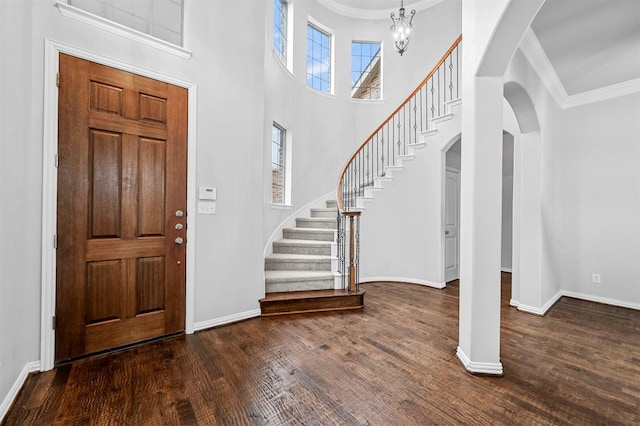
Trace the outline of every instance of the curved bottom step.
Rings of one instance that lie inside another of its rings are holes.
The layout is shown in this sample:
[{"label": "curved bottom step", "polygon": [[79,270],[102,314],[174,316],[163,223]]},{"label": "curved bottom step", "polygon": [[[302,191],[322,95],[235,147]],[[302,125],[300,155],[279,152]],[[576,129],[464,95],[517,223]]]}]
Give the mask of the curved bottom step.
[{"label": "curved bottom step", "polygon": [[265,316],[330,311],[360,309],[364,307],[364,291],[360,291],[351,293],[341,290],[312,290],[310,291],[300,291],[273,293],[267,293],[264,299],[260,299],[261,315]]}]

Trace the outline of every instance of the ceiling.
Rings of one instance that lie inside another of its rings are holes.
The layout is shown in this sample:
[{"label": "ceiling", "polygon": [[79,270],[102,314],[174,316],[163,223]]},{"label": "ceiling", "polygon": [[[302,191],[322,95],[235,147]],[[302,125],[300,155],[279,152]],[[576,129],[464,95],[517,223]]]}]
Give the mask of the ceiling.
[{"label": "ceiling", "polygon": [[[572,96],[613,85],[640,79],[640,0],[546,0],[531,26],[534,34],[568,96]],[[386,19],[391,11],[397,11],[400,0],[318,0],[327,7],[343,15],[371,19]],[[444,0],[405,0],[405,6],[407,10],[415,9],[420,12]]]},{"label": "ceiling", "polygon": [[531,26],[548,59],[569,96],[640,78],[640,0],[546,0]]}]

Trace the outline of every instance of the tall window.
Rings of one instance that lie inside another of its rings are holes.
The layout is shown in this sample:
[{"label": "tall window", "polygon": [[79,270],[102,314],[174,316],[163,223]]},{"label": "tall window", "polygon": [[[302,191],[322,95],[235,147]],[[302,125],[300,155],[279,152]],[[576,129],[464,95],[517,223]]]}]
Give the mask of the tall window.
[{"label": "tall window", "polygon": [[93,14],[118,23],[127,27],[182,47],[183,17],[183,0],[122,1],[100,0],[67,0],[68,4],[84,10]]},{"label": "tall window", "polygon": [[307,85],[317,90],[328,93],[331,93],[331,36],[327,33],[319,29],[312,24],[308,24],[307,31]]},{"label": "tall window", "polygon": [[274,49],[283,63],[287,64],[287,23],[288,5],[286,0],[274,0]]},{"label": "tall window", "polygon": [[352,88],[351,93],[351,97],[355,99],[381,99],[381,44],[373,42],[358,42],[354,41],[352,44],[352,56],[351,79]]},{"label": "tall window", "polygon": [[272,177],[272,203],[277,204],[286,204],[286,133],[284,129],[277,124],[273,122],[272,133],[272,167],[271,171]]}]

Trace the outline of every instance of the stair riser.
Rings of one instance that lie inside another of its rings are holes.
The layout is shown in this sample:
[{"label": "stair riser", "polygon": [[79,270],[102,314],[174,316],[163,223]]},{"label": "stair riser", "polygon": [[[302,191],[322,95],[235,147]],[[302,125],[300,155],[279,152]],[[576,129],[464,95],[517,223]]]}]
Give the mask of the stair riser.
[{"label": "stair riser", "polygon": [[329,208],[337,208],[337,201],[335,200],[329,200],[331,201],[326,201],[326,207]]},{"label": "stair riser", "polygon": [[296,313],[311,312],[339,310],[360,309],[364,307],[364,294],[348,295],[324,298],[275,301],[261,301],[261,311],[262,315],[280,315],[290,313]]},{"label": "stair riser", "polygon": [[281,259],[271,259],[267,258],[265,262],[265,270],[279,270],[302,271],[306,270],[313,271],[331,271],[331,260],[303,261],[293,261]]},{"label": "stair riser", "polygon": [[337,225],[337,220],[329,220],[327,217],[327,220],[319,221],[309,220],[305,218],[296,218],[296,226],[300,228],[307,228],[330,229],[336,229]]},{"label": "stair riser", "polygon": [[272,282],[266,283],[265,288],[266,293],[279,292],[299,291],[316,290],[324,290],[333,289],[335,284],[333,279],[326,280],[319,280],[296,282]]},{"label": "stair riser", "polygon": [[311,217],[316,218],[330,218],[335,219],[337,216],[337,210],[326,211],[322,210],[316,210],[312,209],[311,213]]},{"label": "stair riser", "polygon": [[286,239],[295,239],[306,240],[321,241],[325,241],[334,242],[335,238],[334,232],[311,232],[293,229],[283,229],[283,237]]},{"label": "stair riser", "polygon": [[321,247],[312,247],[301,245],[276,245],[274,242],[273,249],[273,253],[293,254],[297,254],[320,255],[331,256],[331,246]]}]

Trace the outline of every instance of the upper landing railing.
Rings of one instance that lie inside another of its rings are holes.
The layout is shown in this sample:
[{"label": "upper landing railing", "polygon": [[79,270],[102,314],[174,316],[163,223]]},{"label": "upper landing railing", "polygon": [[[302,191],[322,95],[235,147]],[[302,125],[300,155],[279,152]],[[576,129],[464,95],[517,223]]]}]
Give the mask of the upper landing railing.
[{"label": "upper landing railing", "polygon": [[[342,274],[342,288],[351,291],[358,291],[359,241],[359,222],[360,210],[357,204],[358,198],[365,196],[365,189],[374,186],[375,178],[385,176],[386,169],[399,164],[399,157],[407,154],[409,145],[418,143],[420,134],[430,129],[430,120],[446,113],[445,103],[461,97],[460,81],[461,75],[459,66],[461,54],[461,45],[462,35],[460,35],[434,67],[398,108],[364,141],[347,162],[341,172],[337,189],[338,217],[338,253],[339,267]],[[349,229],[347,229],[347,218],[349,218]],[[347,268],[347,255],[349,259]]]}]

